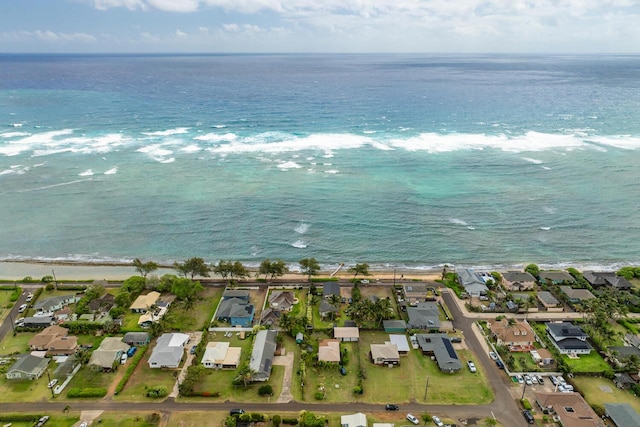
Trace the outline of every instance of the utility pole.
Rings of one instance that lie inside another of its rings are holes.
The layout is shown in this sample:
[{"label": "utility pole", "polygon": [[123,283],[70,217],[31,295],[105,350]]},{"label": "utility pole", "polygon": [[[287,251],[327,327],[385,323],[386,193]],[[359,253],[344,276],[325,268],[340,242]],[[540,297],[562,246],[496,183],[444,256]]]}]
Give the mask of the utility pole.
[{"label": "utility pole", "polygon": [[424,399],[426,403],[428,390],[429,384],[429,376],[427,376],[427,380],[426,383]]},{"label": "utility pole", "polygon": [[395,289],[396,281],[396,269],[394,265],[393,274],[393,283]]},{"label": "utility pole", "polygon": [[56,290],[58,285],[57,282],[57,281],[54,270],[52,268],[52,273],[54,280],[54,284]]},{"label": "utility pole", "polygon": [[525,399],[524,398],[526,390],[527,384],[525,380],[524,384],[523,391],[521,399],[521,401]]},{"label": "utility pole", "polygon": [[49,387],[51,384],[51,379],[49,374],[49,370],[47,368],[46,374],[47,372],[48,382],[48,387],[50,388],[51,392],[52,398],[56,398],[55,397],[53,389],[53,386]]}]

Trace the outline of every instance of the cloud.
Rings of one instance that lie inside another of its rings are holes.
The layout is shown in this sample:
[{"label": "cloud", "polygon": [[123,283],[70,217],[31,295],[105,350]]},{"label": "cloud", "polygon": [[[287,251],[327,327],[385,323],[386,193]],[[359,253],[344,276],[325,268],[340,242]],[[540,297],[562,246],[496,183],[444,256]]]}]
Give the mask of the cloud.
[{"label": "cloud", "polygon": [[96,37],[90,34],[84,33],[73,33],[55,32],[48,30],[38,30],[34,31],[24,31],[6,32],[0,33],[0,38],[4,40],[23,41],[21,42],[28,41],[37,40],[51,43],[66,42],[93,43],[97,41]]},{"label": "cloud", "polygon": [[187,37],[187,33],[184,32],[178,29],[177,29],[175,33],[176,37],[181,38]]}]

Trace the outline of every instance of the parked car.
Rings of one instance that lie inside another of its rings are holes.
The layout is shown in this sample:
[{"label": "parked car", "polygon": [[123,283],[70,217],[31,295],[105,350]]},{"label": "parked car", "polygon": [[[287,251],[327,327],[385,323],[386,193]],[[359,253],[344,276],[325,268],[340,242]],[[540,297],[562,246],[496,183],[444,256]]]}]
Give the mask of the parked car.
[{"label": "parked car", "polygon": [[48,388],[50,389],[52,388],[57,384],[58,380],[59,379],[55,379],[51,380],[48,384]]},{"label": "parked car", "polygon": [[470,371],[470,372],[474,373],[478,372],[477,371],[475,364],[472,361],[468,361],[467,364]]},{"label": "parked car", "polygon": [[516,374],[515,377],[518,383],[520,384],[524,384],[524,379],[520,374]]},{"label": "parked car", "polygon": [[340,367],[340,371],[341,375],[345,376],[346,374],[347,376],[347,372],[345,368],[344,367]]},{"label": "parked car", "polygon": [[498,360],[495,361],[495,362],[499,369],[504,369],[505,367],[502,361]]},{"label": "parked car", "polygon": [[385,406],[385,410],[390,411],[395,411],[399,410],[399,406],[396,404],[386,404]]},{"label": "parked car", "polygon": [[230,414],[231,416],[244,414],[246,412],[242,409],[238,409],[240,408],[236,409],[232,409],[230,410]]},{"label": "parked car", "polygon": [[24,304],[20,305],[20,306],[18,310],[20,313],[24,312],[27,308],[27,304]]},{"label": "parked car", "polygon": [[359,282],[362,284],[368,284],[371,282],[367,279],[363,279]]},{"label": "parked car", "polygon": [[26,302],[31,302],[34,296],[32,293],[29,293],[26,299]]},{"label": "parked car", "polygon": [[533,424],[535,420],[532,414],[529,410],[523,410],[523,415],[526,420],[529,424]]},{"label": "parked car", "polygon": [[540,385],[544,385],[544,381],[543,377],[539,376],[541,375],[536,375],[535,377],[537,381]]},{"label": "parked car", "polygon": [[460,337],[455,336],[450,339],[451,343],[460,343],[462,342],[462,338]]},{"label": "parked car", "polygon": [[128,358],[127,353],[123,353],[120,360],[121,364],[125,364],[126,363]]},{"label": "parked car", "polygon": [[406,419],[410,421],[412,423],[416,425],[420,424],[418,418],[411,414],[407,414],[406,417]]},{"label": "parked car", "polygon": [[132,357],[135,353],[137,351],[137,347],[133,346],[134,347],[130,347],[126,354],[127,354],[128,357]]},{"label": "parked car", "polygon": [[25,320],[25,317],[21,317],[17,319],[16,318],[15,324],[23,324]]},{"label": "parked car", "polygon": [[81,427],[88,427],[88,422],[85,421],[83,422],[78,426]]},{"label": "parked car", "polygon": [[35,427],[40,427],[44,426],[44,424],[48,421],[50,417],[48,416],[44,416],[40,418],[36,424]]},{"label": "parked car", "polygon": [[491,359],[495,361],[498,360],[498,357],[496,353],[492,351],[488,353],[490,354],[489,355]]},{"label": "parked car", "polygon": [[190,354],[192,354],[192,355],[196,353],[197,347],[197,345],[193,345],[190,349]]},{"label": "parked car", "polygon": [[438,427],[443,427],[444,425],[440,418],[436,416],[432,416],[432,420],[434,424]]},{"label": "parked car", "polygon": [[531,386],[529,385],[533,385],[533,383],[532,379],[529,375],[525,375],[524,378],[525,384]]},{"label": "parked car", "polygon": [[557,385],[558,383],[557,377],[552,375],[551,377],[550,375],[550,379],[553,385]]}]

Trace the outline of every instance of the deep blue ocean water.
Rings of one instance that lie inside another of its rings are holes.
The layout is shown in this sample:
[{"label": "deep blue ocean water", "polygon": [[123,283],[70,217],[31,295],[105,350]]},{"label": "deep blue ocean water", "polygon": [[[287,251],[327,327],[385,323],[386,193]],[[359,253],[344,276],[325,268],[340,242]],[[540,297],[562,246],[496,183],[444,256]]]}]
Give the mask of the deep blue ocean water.
[{"label": "deep blue ocean water", "polygon": [[603,266],[640,263],[640,56],[488,56],[354,55],[83,56],[79,55],[2,55],[0,67],[0,259],[39,259],[119,261],[137,257],[165,262],[199,256],[211,261],[230,259],[253,265],[267,258],[293,262],[312,256],[324,264],[366,262],[374,266],[428,268],[442,264],[507,266],[526,263]]}]

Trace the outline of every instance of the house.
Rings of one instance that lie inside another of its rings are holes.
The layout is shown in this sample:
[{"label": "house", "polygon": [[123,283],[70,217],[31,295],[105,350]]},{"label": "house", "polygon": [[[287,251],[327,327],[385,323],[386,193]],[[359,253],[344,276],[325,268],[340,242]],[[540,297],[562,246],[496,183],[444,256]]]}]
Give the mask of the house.
[{"label": "house", "polygon": [[579,393],[572,392],[568,393],[557,392],[547,393],[539,393],[535,392],[535,402],[544,414],[548,414],[555,419],[558,419],[560,424],[564,427],[605,427],[605,424]]},{"label": "house", "polygon": [[346,341],[351,342],[359,340],[359,331],[358,327],[334,327],[334,338],[338,339],[341,341]]},{"label": "house", "polygon": [[502,274],[503,279],[502,283],[507,291],[516,291],[533,290],[535,286],[536,280],[534,276],[527,272],[513,271],[509,271]]},{"label": "house", "polygon": [[640,414],[627,403],[604,403],[606,416],[613,422],[615,427],[640,426]]},{"label": "house", "polygon": [[90,311],[94,313],[99,312],[105,313],[109,311],[115,304],[115,296],[106,292],[102,297],[94,299],[88,303],[88,307]]},{"label": "house", "polygon": [[280,311],[270,308],[265,308],[267,309],[263,310],[260,323],[263,325],[277,325],[280,317]]},{"label": "house", "polygon": [[406,326],[410,329],[416,329],[439,330],[441,326],[439,316],[439,310],[437,302],[419,302],[416,307],[407,307],[408,321]]},{"label": "house", "polygon": [[130,347],[129,345],[123,342],[121,337],[106,337],[101,343],[99,347],[92,353],[89,361],[89,365],[93,365],[108,371],[112,370],[114,368],[114,364],[119,361],[123,353],[127,351]]},{"label": "house", "polygon": [[146,332],[128,332],[123,337],[122,341],[131,346],[140,346],[147,345],[150,340],[149,334]]},{"label": "house", "polygon": [[636,347],[632,346],[608,346],[608,352],[612,355],[612,359],[616,366],[617,367],[622,368],[626,366],[630,358],[634,357],[640,361],[640,349]]},{"label": "house", "polygon": [[5,375],[7,379],[27,380],[26,379],[32,380],[40,378],[46,370],[49,362],[52,359],[35,356],[30,354],[24,354],[9,368]]},{"label": "house", "polygon": [[67,295],[63,295],[51,297],[44,300],[40,300],[34,304],[34,309],[36,312],[47,313],[51,313],[64,307],[70,304],[73,304],[77,302],[81,299],[81,295],[72,294]]},{"label": "house", "polygon": [[596,298],[589,290],[585,289],[581,289],[575,288],[575,289],[569,286],[560,286],[560,290],[567,296],[569,302],[573,304],[579,304],[585,301]]},{"label": "house", "polygon": [[271,293],[269,300],[269,304],[272,309],[287,312],[291,310],[295,302],[295,296],[293,292],[287,291],[275,291]]},{"label": "house", "polygon": [[624,340],[630,345],[635,347],[640,348],[640,335],[634,334],[628,333],[630,334],[625,334]]},{"label": "house", "polygon": [[331,313],[335,313],[339,312],[339,309],[329,302],[324,299],[320,301],[319,309],[319,313],[322,318],[328,317]]},{"label": "house", "polygon": [[617,388],[622,389],[629,389],[636,385],[636,381],[628,374],[624,372],[619,373],[615,373],[613,381]]},{"label": "house", "polygon": [[484,281],[480,275],[471,269],[460,269],[457,273],[459,283],[464,287],[466,292],[472,297],[478,297],[487,293],[488,289]]},{"label": "house", "polygon": [[271,330],[261,330],[256,334],[252,352],[249,363],[249,367],[253,371],[251,380],[264,382],[269,380],[271,372],[273,360],[275,354],[276,346],[277,331]]},{"label": "house", "polygon": [[535,350],[530,350],[530,353],[534,362],[540,365],[545,366],[552,364],[554,361],[553,356],[550,351],[544,348],[540,348]]},{"label": "house", "polygon": [[362,413],[355,413],[357,414],[345,415],[341,416],[341,427],[367,427],[367,422],[366,415]]},{"label": "house", "polygon": [[68,306],[56,311],[55,310],[53,317],[54,317],[54,321],[60,323],[67,321],[73,318],[74,314],[72,309]]},{"label": "house", "polygon": [[184,346],[188,343],[190,338],[189,335],[181,333],[163,333],[158,339],[150,357],[149,358],[148,363],[150,368],[176,368],[179,366],[184,355]]},{"label": "house", "polygon": [[535,333],[527,322],[514,319],[503,319],[500,321],[495,321],[490,324],[491,335],[496,339],[496,344],[499,346],[507,346],[511,352],[522,352],[531,350],[535,341]]},{"label": "house", "polygon": [[583,276],[590,285],[594,287],[610,286],[616,289],[621,290],[630,290],[632,287],[631,283],[625,278],[621,276],[617,276],[615,272],[606,272],[584,271]]},{"label": "house", "polygon": [[407,327],[406,322],[403,320],[383,320],[383,323],[384,331],[388,333],[403,333],[406,331]]},{"label": "house", "polygon": [[589,354],[592,349],[591,345],[587,342],[588,335],[578,326],[576,326],[569,322],[560,322],[556,323],[546,322],[546,329],[551,341],[561,354]]},{"label": "house", "polygon": [[[255,312],[255,307],[248,301],[249,292],[244,290],[232,291],[229,290],[224,292],[222,301],[220,302],[217,314],[217,319],[229,323],[233,326],[242,326],[246,327],[251,326]],[[224,296],[226,295],[233,295],[231,296]]]},{"label": "house", "polygon": [[398,350],[396,346],[390,342],[387,342],[383,344],[370,344],[370,356],[373,363],[377,365],[398,365],[400,362],[400,356]]},{"label": "house", "polygon": [[161,294],[156,291],[152,291],[147,294],[138,296],[134,302],[130,306],[130,310],[134,313],[144,313],[148,311],[152,306],[156,305],[159,298]]},{"label": "house", "polygon": [[324,282],[323,285],[323,297],[327,299],[330,299],[332,295],[337,295],[335,296],[340,297],[340,287],[339,283],[335,282]]},{"label": "house", "polygon": [[423,302],[426,300],[427,288],[426,284],[413,283],[409,284],[402,284],[402,292],[404,296],[405,301],[409,304],[414,304],[419,302]]},{"label": "house", "polygon": [[540,283],[549,283],[557,285],[564,284],[571,284],[575,283],[575,279],[568,273],[564,271],[539,271],[539,277]]},{"label": "house", "polygon": [[75,353],[78,346],[77,343],[78,338],[75,336],[68,336],[68,329],[55,325],[46,328],[42,331],[34,336],[29,342],[30,349],[33,350],[46,351],[47,356],[58,355],[69,355]]},{"label": "house", "polygon": [[206,368],[219,369],[236,369],[240,362],[242,347],[230,347],[230,342],[208,342],[207,346],[201,362]]},{"label": "house", "polygon": [[302,344],[304,341],[304,334],[302,332],[298,332],[295,337],[296,344]]},{"label": "house", "polygon": [[242,289],[228,289],[223,292],[222,298],[225,299],[238,298],[247,301],[249,301],[250,293],[248,290]]},{"label": "house", "polygon": [[141,314],[138,320],[138,325],[143,328],[148,328],[154,323],[156,323],[165,316],[168,310],[169,304],[158,301],[156,304],[143,314]]},{"label": "house", "polygon": [[454,372],[459,371],[462,367],[460,360],[449,338],[446,334],[417,334],[416,338],[423,355],[434,356],[441,371],[446,372]]},{"label": "house", "polygon": [[26,317],[24,320],[24,327],[27,328],[35,328],[33,329],[41,328],[43,329],[56,323],[55,322],[52,316],[36,316],[32,317]]},{"label": "house", "polygon": [[549,292],[545,291],[542,291],[537,293],[536,297],[540,302],[547,310],[551,308],[555,308],[559,306],[560,305],[558,300]]},{"label": "house", "polygon": [[318,356],[318,361],[339,363],[341,361],[340,346],[340,340],[336,339],[325,339],[319,341]]},{"label": "house", "polygon": [[406,335],[390,334],[389,337],[389,341],[396,346],[397,350],[400,355],[406,355],[409,353],[410,349],[408,341]]}]

